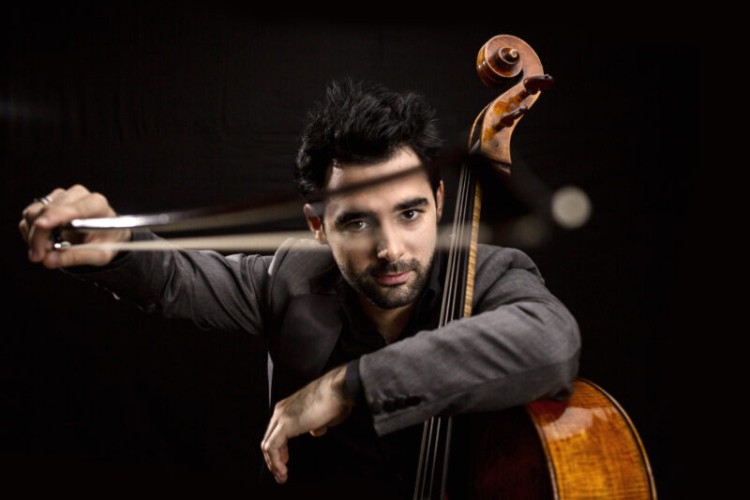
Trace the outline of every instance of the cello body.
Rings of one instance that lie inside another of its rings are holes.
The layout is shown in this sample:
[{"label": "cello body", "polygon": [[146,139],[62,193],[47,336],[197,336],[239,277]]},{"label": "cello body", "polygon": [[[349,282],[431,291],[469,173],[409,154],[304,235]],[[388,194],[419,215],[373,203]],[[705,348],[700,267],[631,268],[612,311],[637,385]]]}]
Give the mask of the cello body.
[{"label": "cello body", "polygon": [[657,495],[649,460],[636,429],[627,414],[612,396],[591,381],[579,377],[574,382],[574,393],[567,401],[538,400],[527,405],[498,412],[475,413],[454,417],[450,470],[446,490],[447,499],[474,499],[655,499]]}]

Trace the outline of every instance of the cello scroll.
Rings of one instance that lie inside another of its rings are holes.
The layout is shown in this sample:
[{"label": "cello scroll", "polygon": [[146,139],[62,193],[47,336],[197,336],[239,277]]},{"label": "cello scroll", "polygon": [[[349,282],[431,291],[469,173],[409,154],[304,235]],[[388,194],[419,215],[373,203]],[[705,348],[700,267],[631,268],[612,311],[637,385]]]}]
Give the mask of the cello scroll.
[{"label": "cello scroll", "polygon": [[486,157],[497,163],[499,169],[509,174],[511,162],[510,143],[512,134],[519,121],[537,100],[541,92],[550,89],[554,83],[554,79],[549,75],[544,73],[541,61],[532,47],[522,40],[512,35],[497,35],[489,40],[478,52],[476,63],[477,72],[482,82],[489,87],[501,86],[509,79],[518,78],[518,81],[483,109],[472,126],[470,134],[470,146],[473,151],[479,151]]}]

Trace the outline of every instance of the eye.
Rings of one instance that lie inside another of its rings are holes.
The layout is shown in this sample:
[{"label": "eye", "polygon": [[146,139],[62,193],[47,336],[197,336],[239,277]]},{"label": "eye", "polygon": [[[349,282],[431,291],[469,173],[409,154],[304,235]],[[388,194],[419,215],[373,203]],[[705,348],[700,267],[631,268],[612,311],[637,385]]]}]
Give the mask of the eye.
[{"label": "eye", "polygon": [[408,209],[410,210],[406,210],[401,214],[403,219],[407,221],[415,221],[420,218],[422,212],[418,210],[414,209]]},{"label": "eye", "polygon": [[344,225],[344,230],[352,232],[361,232],[369,228],[369,223],[362,219],[353,220],[348,222]]}]

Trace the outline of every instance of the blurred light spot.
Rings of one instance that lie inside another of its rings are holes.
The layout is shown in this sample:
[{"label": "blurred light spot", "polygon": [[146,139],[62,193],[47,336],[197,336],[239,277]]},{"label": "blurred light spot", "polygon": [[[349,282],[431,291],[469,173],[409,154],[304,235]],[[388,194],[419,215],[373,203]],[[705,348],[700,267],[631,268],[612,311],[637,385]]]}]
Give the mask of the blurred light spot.
[{"label": "blurred light spot", "polygon": [[559,188],[554,194],[551,201],[551,210],[554,220],[561,226],[568,229],[574,229],[583,226],[590,218],[592,210],[592,206],[589,197],[584,191],[577,187],[571,186]]}]

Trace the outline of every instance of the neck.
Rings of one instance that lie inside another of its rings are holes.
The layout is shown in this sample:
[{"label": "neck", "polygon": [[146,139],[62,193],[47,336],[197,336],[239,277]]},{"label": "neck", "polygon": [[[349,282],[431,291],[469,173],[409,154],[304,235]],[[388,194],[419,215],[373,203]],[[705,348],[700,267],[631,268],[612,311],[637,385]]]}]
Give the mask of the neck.
[{"label": "neck", "polygon": [[400,337],[414,310],[414,304],[410,304],[399,308],[389,309],[380,308],[361,296],[359,296],[359,301],[366,316],[372,321],[376,328],[387,344],[394,342]]}]

